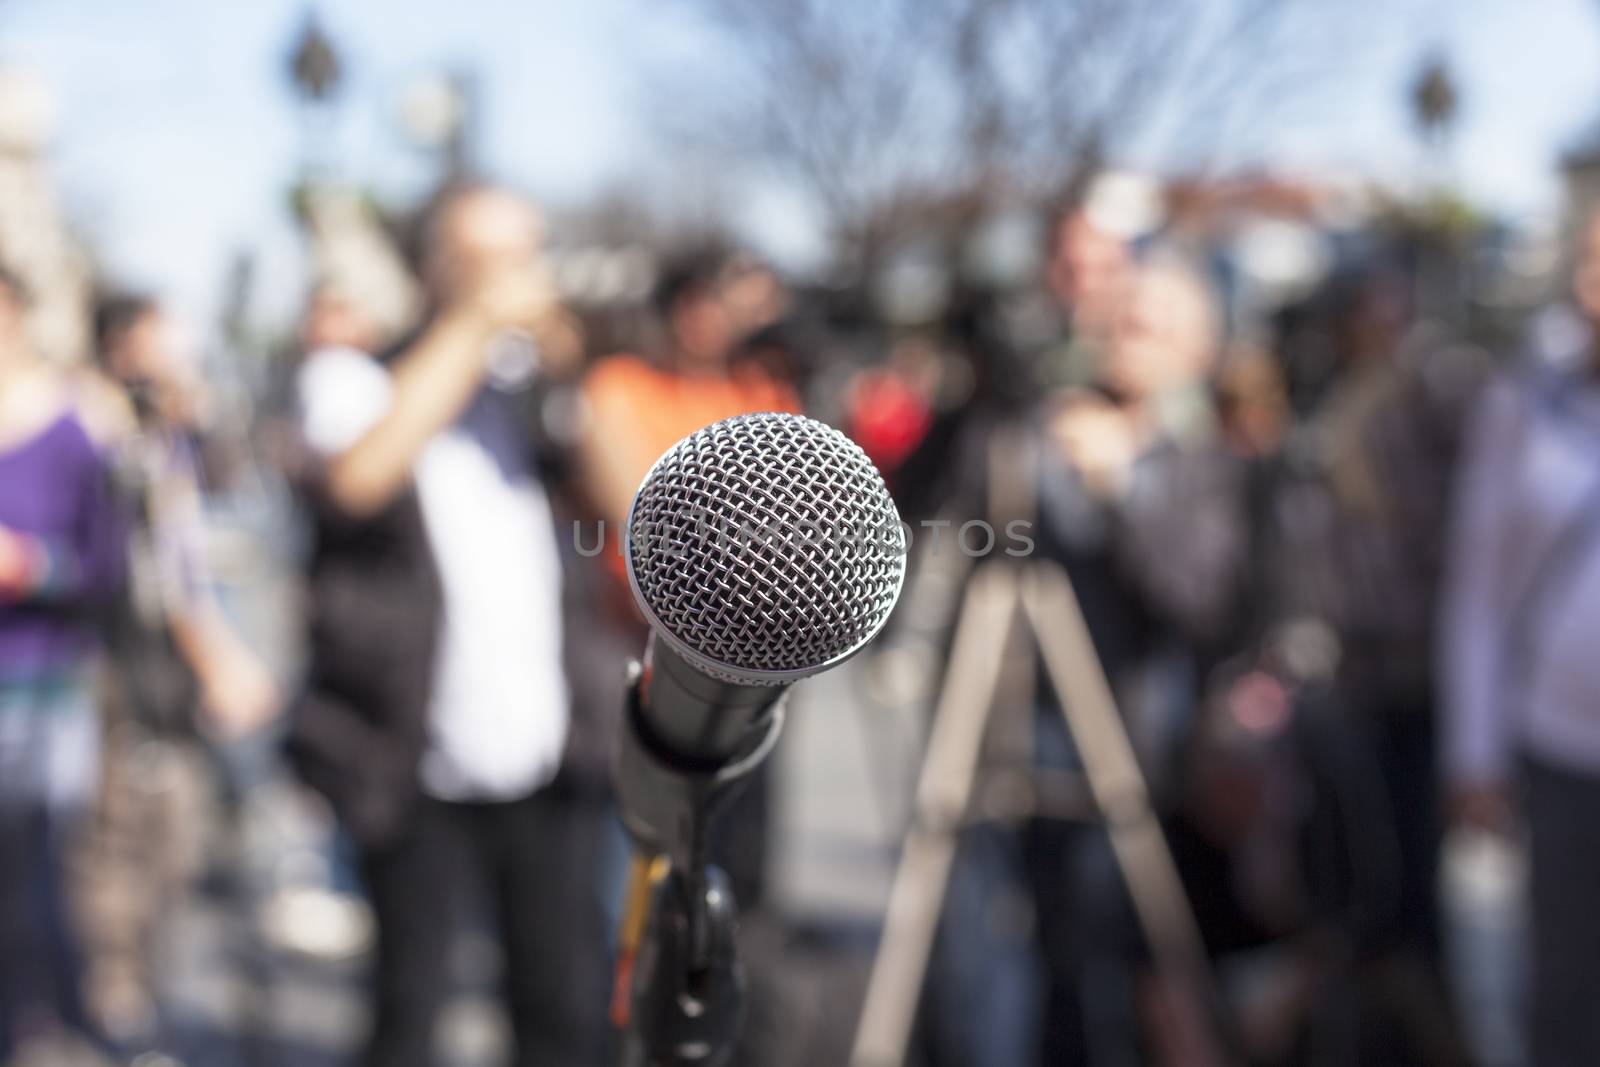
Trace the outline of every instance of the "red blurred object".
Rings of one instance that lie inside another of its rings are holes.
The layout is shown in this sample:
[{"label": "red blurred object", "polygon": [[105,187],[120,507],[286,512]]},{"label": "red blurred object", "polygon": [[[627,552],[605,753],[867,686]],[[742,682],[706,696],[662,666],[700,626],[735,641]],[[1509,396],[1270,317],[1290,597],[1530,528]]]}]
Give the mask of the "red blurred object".
[{"label": "red blurred object", "polygon": [[881,470],[890,471],[898,467],[924,439],[932,422],[931,408],[924,394],[891,370],[868,370],[860,375],[852,392],[847,431]]}]

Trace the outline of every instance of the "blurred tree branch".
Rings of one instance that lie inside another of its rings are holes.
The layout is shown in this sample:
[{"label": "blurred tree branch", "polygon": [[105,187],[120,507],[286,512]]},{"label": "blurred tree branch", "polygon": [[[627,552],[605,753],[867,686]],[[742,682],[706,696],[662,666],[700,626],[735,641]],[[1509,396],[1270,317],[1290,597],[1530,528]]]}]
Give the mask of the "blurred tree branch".
[{"label": "blurred tree branch", "polygon": [[1183,157],[1191,169],[1217,165],[1253,117],[1273,114],[1298,87],[1311,85],[1349,53],[1337,51],[1327,24],[1360,17],[1361,2],[1337,10],[1301,0],[682,0],[679,6],[710,29],[729,54],[713,98],[697,101],[675,83],[680,135],[734,162],[759,165],[799,185],[822,210],[843,260],[869,264],[896,234],[958,230],[1002,196],[1061,202],[1108,161],[1136,153]]}]

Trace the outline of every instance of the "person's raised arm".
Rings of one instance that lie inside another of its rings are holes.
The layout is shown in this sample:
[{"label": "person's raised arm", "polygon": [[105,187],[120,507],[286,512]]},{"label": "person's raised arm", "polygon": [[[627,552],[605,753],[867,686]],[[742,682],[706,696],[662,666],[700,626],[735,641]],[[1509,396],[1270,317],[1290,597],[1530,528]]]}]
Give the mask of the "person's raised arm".
[{"label": "person's raised arm", "polygon": [[457,419],[481,385],[489,343],[498,332],[543,320],[554,311],[549,289],[529,273],[514,271],[501,273],[440,312],[422,334],[394,363],[388,409],[352,446],[327,459],[323,487],[332,504],[351,518],[365,518],[384,508],[408,482],[420,452],[433,437]]},{"label": "person's raised arm", "polygon": [[395,362],[390,405],[384,415],[351,447],[328,459],[323,486],[332,503],[352,518],[371,516],[386,506],[409,480],[418,456],[428,441],[459,417],[480,385],[484,366],[484,351],[493,333],[493,322],[470,307],[460,307],[443,312]]}]

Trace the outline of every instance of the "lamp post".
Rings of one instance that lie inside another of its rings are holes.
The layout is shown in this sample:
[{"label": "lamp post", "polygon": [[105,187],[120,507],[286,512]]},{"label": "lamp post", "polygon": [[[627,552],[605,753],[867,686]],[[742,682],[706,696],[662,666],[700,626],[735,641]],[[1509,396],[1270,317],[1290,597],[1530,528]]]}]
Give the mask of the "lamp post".
[{"label": "lamp post", "polygon": [[325,157],[333,103],[343,82],[343,66],[334,44],[314,12],[308,12],[296,43],[289,56],[288,71],[290,82],[301,103],[304,123],[304,163],[307,173],[319,169],[329,162]]}]

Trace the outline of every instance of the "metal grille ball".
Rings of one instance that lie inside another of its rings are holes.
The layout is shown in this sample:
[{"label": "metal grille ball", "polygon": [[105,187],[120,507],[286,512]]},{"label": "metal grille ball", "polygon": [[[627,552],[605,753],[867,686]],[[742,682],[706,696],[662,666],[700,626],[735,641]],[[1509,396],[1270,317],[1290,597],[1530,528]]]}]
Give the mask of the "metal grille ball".
[{"label": "metal grille ball", "polygon": [[795,415],[769,413],[730,418],[701,429],[678,442],[651,469],[634,500],[628,532],[628,560],[634,590],[648,618],[704,669],[735,681],[768,681],[762,674],[798,677],[820,670],[857,651],[879,630],[892,610],[905,574],[906,544],[898,513],[880,473],[856,443],[819,421]]}]

